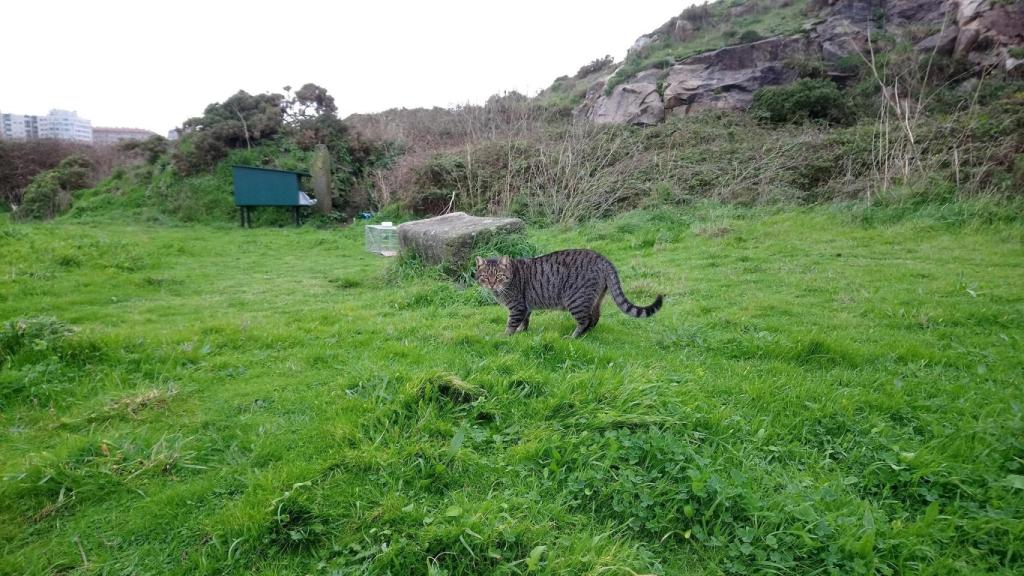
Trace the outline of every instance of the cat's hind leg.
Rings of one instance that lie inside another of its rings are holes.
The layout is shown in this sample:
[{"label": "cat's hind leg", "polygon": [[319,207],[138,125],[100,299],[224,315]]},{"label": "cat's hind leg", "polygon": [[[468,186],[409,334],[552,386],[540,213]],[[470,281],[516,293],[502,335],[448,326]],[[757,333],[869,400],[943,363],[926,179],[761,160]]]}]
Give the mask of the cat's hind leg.
[{"label": "cat's hind leg", "polygon": [[582,307],[570,310],[570,312],[576,322],[577,326],[570,337],[575,338],[581,337],[591,329],[597,323],[593,318],[593,311],[590,304]]},{"label": "cat's hind leg", "polygon": [[584,317],[577,317],[574,315],[577,325],[570,338],[578,338],[582,336],[592,328],[592,324],[590,320],[589,313],[586,313]]},{"label": "cat's hind leg", "polygon": [[566,302],[565,307],[573,317],[577,324],[576,328],[570,338],[577,338],[583,335],[587,332],[597,323],[593,317],[594,311],[594,302],[598,294],[596,288],[578,290]]},{"label": "cat's hind leg", "polygon": [[599,323],[601,312],[601,304],[605,295],[605,291],[603,288],[596,297],[591,310],[589,329],[593,328]]}]

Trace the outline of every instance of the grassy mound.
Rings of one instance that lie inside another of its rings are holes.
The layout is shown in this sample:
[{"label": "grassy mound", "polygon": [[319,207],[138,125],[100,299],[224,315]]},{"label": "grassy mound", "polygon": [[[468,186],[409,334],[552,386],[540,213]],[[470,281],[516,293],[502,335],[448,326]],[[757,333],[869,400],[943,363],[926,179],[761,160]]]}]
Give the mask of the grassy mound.
[{"label": "grassy mound", "polygon": [[[150,162],[120,170],[94,188],[78,192],[68,218],[81,221],[157,223],[228,223],[237,220],[237,209],[234,204],[231,165],[265,166],[289,170],[307,171],[312,153],[301,149],[288,140],[283,138],[251,148],[232,150],[210,170],[184,176],[175,169],[168,155],[157,156]],[[253,211],[255,225],[286,224],[290,218],[290,212],[272,209],[257,209]]]}]

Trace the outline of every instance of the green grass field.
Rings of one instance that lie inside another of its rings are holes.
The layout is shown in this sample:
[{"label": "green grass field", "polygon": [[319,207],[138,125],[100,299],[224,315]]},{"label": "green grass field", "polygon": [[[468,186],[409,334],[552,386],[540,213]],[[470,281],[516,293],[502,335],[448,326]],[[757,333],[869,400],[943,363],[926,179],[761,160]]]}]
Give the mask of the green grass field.
[{"label": "green grass field", "polygon": [[759,211],[706,205],[684,211],[647,211],[573,229],[533,230],[530,240],[543,251],[582,245],[598,249],[618,264],[628,296],[645,305],[657,292],[667,294],[665,309],[648,321],[627,318],[606,301],[602,324],[580,341],[567,340],[574,324],[567,313],[540,312],[526,334],[504,337],[504,311],[479,290],[363,252],[361,230],[131,226],[64,222],[0,226],[0,474],[0,574],[616,574],[821,573],[1021,574],[1024,566],[1024,224],[943,223],[941,215],[893,218],[849,206]]}]

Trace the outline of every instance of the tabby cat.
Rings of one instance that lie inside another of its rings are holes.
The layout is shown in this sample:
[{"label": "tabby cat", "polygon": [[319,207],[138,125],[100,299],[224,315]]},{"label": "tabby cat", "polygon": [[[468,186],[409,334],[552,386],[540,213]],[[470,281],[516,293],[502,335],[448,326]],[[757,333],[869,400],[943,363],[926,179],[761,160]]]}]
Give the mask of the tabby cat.
[{"label": "tabby cat", "polygon": [[476,257],[476,280],[482,286],[491,290],[498,300],[510,310],[506,334],[527,330],[531,312],[537,309],[559,309],[569,311],[577,323],[572,338],[581,336],[598,324],[601,303],[606,291],[610,289],[615,304],[626,314],[635,317],[647,317],[658,311],[664,301],[660,294],[650,306],[640,307],[630,302],[623,293],[616,269],[609,260],[597,252],[586,249],[569,249],[529,259],[510,259],[507,255],[493,260]]}]

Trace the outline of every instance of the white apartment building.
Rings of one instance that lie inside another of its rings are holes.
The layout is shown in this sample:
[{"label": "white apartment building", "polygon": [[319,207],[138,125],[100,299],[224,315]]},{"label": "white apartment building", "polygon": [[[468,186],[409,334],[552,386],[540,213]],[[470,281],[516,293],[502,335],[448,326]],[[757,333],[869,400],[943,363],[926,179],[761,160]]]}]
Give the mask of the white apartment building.
[{"label": "white apartment building", "polygon": [[48,115],[38,117],[38,138],[51,138],[76,141],[88,143],[92,143],[93,139],[91,121],[80,117],[74,111],[56,110],[51,110]]},{"label": "white apartment building", "polygon": [[11,139],[33,139],[38,138],[38,124],[36,116],[29,116],[16,114],[2,113],[0,116],[0,138]]},{"label": "white apartment building", "polygon": [[48,115],[44,116],[12,114],[6,113],[0,114],[0,138],[21,140],[51,138],[89,143],[93,141],[91,122],[78,116],[76,112],[60,110],[51,110]]}]

